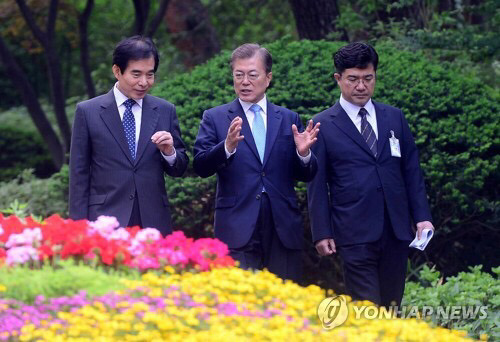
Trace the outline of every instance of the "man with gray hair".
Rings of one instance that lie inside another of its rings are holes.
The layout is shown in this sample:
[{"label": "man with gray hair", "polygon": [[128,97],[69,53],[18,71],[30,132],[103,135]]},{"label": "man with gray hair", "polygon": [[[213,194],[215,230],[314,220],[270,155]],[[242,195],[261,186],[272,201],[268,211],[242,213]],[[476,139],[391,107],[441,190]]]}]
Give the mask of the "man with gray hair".
[{"label": "man with gray hair", "polygon": [[268,101],[265,93],[272,79],[272,57],[268,50],[257,44],[244,44],[234,50],[230,59],[230,64],[235,92],[238,98],[231,102],[205,111],[194,147],[194,170],[200,177],[208,177],[217,173],[217,189],[215,211],[215,236],[229,246],[231,256],[245,269],[267,269],[282,278],[298,282],[301,277],[301,253],[303,238],[303,225],[294,188],[294,180],[310,181],[316,173],[317,161],[310,149],[319,131],[319,123],[315,126],[310,122],[304,131],[298,114]]}]

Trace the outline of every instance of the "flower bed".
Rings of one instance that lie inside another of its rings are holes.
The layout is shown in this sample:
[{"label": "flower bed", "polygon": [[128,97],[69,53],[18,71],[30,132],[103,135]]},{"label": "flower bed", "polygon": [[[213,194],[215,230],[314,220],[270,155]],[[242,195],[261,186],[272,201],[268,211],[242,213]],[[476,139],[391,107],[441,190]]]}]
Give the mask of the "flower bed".
[{"label": "flower bed", "polygon": [[[355,319],[352,306],[368,304],[348,302],[349,316],[344,324],[331,330],[323,330],[316,312],[318,305],[325,297],[325,291],[316,286],[301,287],[289,281],[284,282],[268,271],[252,272],[233,267],[233,261],[227,254],[227,247],[213,239],[191,240],[178,231],[164,239],[153,230],[122,229],[112,218],[101,218],[94,223],[78,222],[52,217],[41,224],[30,219],[7,218],[0,216],[0,241],[4,266],[1,270],[20,270],[21,274],[35,278],[35,273],[59,268],[64,276],[69,274],[71,267],[79,267],[77,274],[87,270],[108,276],[113,269],[129,267],[141,272],[143,276],[110,277],[103,281],[119,284],[123,288],[93,296],[83,288],[77,293],[64,296],[37,296],[31,304],[9,296],[9,279],[0,272],[0,340],[23,341],[181,341],[190,340],[199,341],[252,340],[329,341],[333,340],[444,341],[465,339],[465,332],[434,328],[422,321],[414,319]],[[59,259],[74,259],[72,266]],[[96,263],[102,266],[96,270]]]}]

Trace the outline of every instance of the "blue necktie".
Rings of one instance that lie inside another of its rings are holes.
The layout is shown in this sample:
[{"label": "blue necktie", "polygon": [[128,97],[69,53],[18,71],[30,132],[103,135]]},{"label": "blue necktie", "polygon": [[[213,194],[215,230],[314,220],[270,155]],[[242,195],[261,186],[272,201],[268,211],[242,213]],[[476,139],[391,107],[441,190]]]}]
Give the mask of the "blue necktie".
[{"label": "blue necktie", "polygon": [[253,104],[249,109],[255,114],[254,117],[252,129],[252,133],[254,138],[261,162],[263,162],[265,149],[266,135],[266,130],[263,119],[261,113],[261,109],[258,104]]},{"label": "blue necktie", "polygon": [[368,113],[366,109],[365,108],[361,108],[358,114],[361,118],[361,133],[365,140],[368,145],[369,148],[375,157],[377,157],[377,140],[375,134],[375,133],[372,128],[372,127],[367,120],[366,116]]},{"label": "blue necktie", "polygon": [[123,122],[124,130],[129,149],[132,159],[135,160],[135,148],[136,130],[135,119],[131,109],[136,102],[132,99],[127,99],[124,103],[126,108],[123,117]]}]

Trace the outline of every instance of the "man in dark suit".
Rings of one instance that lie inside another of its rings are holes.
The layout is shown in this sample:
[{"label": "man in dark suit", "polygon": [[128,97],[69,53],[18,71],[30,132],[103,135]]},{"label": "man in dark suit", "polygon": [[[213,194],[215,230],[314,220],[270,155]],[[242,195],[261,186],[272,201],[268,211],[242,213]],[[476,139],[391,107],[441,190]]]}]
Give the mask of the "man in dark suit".
[{"label": "man in dark suit", "polygon": [[304,131],[298,114],[287,109],[273,104],[267,100],[265,92],[272,79],[272,57],[268,51],[256,44],[244,44],[233,51],[230,61],[235,91],[238,97],[232,102],[204,111],[194,149],[194,170],[201,178],[217,174],[217,189],[215,211],[215,236],[229,246],[230,254],[243,268],[260,269],[265,268],[285,279],[300,280],[301,270],[300,264],[303,233],[303,226],[294,188],[294,180],[308,181],[313,178],[317,167],[316,157],[310,152],[310,147],[316,140],[320,125],[313,127],[311,121]]},{"label": "man in dark suit", "polygon": [[402,110],[370,100],[375,87],[378,56],[373,47],[362,43],[352,43],[338,50],[334,55],[336,71],[334,77],[341,90],[341,98],[334,106],[315,116],[313,121],[321,123],[321,131],[313,150],[318,159],[318,174],[308,186],[308,202],[314,243],[320,255],[330,255],[338,250],[342,259],[347,293],[356,300],[369,300],[380,305],[400,304],[403,296],[409,244],[413,237],[411,220],[416,223],[418,237],[425,228],[433,228],[424,182],[418,159],[418,151]]},{"label": "man in dark suit", "polygon": [[157,50],[151,39],[139,36],[134,36],[121,41],[114,50],[112,71],[118,81],[109,93],[77,104],[73,128],[70,156],[70,192],[69,209],[71,218],[94,220],[101,215],[116,216],[121,226],[153,227],[159,229],[164,235],[172,232],[169,205],[164,182],[164,173],[174,177],[181,177],[187,167],[188,161],[181,135],[174,105],[164,100],[147,94],[153,84],[159,61]]}]

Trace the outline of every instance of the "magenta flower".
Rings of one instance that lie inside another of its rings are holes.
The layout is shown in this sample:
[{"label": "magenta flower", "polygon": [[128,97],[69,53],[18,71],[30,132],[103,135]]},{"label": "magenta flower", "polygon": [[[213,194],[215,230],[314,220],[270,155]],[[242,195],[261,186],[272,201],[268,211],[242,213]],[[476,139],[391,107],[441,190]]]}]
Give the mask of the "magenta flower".
[{"label": "magenta flower", "polygon": [[22,264],[28,262],[32,260],[39,260],[37,251],[34,247],[30,246],[20,246],[18,247],[14,247],[7,250],[6,256],[6,261],[8,265]]}]

